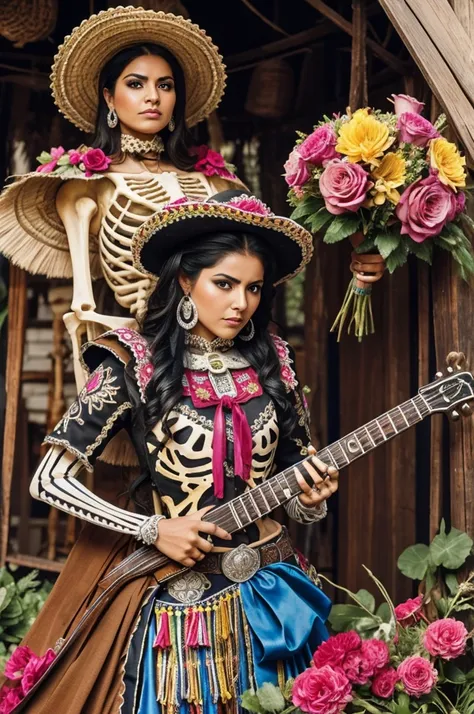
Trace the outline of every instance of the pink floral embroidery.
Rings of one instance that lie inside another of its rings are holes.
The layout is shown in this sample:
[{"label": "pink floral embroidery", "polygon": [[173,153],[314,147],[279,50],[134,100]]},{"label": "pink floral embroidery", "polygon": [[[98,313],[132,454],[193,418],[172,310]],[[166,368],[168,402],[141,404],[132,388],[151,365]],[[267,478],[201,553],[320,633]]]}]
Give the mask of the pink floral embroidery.
[{"label": "pink floral embroidery", "polygon": [[[185,368],[185,378],[183,381],[183,392],[184,396],[191,396],[194,408],[202,408],[217,403],[221,400],[216,393],[206,372],[196,372]],[[237,393],[236,399],[242,402],[246,402],[255,397],[260,396],[263,392],[262,388],[259,382],[257,374],[253,368],[249,367],[241,370],[232,370],[232,374]]]},{"label": "pink floral embroidery", "polygon": [[294,390],[297,388],[298,384],[295,372],[291,366],[293,361],[290,357],[288,345],[282,338],[272,333],[272,338],[280,361],[281,369],[280,375],[287,391]]},{"label": "pink floral embroidery", "polygon": [[154,368],[151,359],[151,353],[147,342],[145,338],[133,329],[125,328],[118,328],[115,330],[104,333],[103,337],[116,336],[119,341],[130,349],[135,360],[134,369],[140,394],[140,398],[142,402],[146,402],[145,392],[148,384],[154,372]]},{"label": "pink floral embroidery", "polygon": [[201,145],[192,148],[190,154],[197,157],[195,168],[196,171],[200,172],[209,177],[216,175],[223,178],[234,179],[236,178],[235,174],[231,172],[222,155],[219,153],[212,150],[207,145]]}]

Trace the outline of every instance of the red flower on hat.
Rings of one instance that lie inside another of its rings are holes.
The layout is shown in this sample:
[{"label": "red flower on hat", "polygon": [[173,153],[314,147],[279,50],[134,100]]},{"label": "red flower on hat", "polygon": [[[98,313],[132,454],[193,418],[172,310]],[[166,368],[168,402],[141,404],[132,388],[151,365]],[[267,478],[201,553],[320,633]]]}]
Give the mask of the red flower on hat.
[{"label": "red flower on hat", "polygon": [[190,154],[197,157],[195,165],[195,170],[200,172],[209,177],[216,175],[223,178],[234,179],[236,178],[235,174],[231,172],[229,167],[226,163],[224,157],[219,153],[210,149],[207,145],[201,145],[191,148]]}]

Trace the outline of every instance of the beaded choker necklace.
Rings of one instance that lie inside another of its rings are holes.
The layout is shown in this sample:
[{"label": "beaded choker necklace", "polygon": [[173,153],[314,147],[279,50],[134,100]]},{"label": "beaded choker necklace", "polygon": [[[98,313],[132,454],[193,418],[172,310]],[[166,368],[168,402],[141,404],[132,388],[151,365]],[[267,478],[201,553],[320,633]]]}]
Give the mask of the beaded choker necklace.
[{"label": "beaded choker necklace", "polygon": [[190,333],[186,333],[185,338],[185,344],[189,347],[195,348],[206,354],[219,350],[224,352],[230,350],[234,345],[234,341],[230,339],[220,338],[216,338],[211,342],[200,336]]},{"label": "beaded choker necklace", "polygon": [[121,134],[121,151],[126,154],[143,156],[149,153],[156,154],[158,158],[164,151],[164,145],[163,141],[159,135],[155,135],[151,140],[142,140],[127,134]]}]

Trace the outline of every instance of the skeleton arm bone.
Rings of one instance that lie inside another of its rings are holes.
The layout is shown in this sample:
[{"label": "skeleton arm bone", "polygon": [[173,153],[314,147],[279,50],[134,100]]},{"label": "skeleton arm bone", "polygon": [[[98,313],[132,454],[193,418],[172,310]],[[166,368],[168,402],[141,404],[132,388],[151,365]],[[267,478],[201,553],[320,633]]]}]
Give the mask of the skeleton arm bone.
[{"label": "skeleton arm bone", "polygon": [[82,519],[122,533],[138,536],[141,529],[148,517],[119,508],[100,498],[82,484],[77,477],[80,472],[84,467],[78,458],[61,446],[53,446],[46,454],[33,477],[30,487],[30,493],[33,498],[43,501],[59,509]]}]

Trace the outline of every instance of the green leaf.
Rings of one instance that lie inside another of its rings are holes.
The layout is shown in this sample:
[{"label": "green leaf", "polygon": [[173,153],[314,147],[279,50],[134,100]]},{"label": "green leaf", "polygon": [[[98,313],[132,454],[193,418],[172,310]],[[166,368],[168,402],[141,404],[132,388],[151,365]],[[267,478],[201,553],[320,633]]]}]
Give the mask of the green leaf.
[{"label": "green leaf", "polygon": [[387,602],[383,602],[379,607],[377,610],[376,615],[385,623],[390,623],[390,622],[392,618],[392,614],[389,606]]},{"label": "green leaf", "polygon": [[422,260],[426,262],[431,265],[432,264],[433,246],[432,242],[426,240],[425,242],[419,243],[412,241],[410,245],[410,252],[414,254],[417,258]]},{"label": "green leaf", "polygon": [[452,573],[448,573],[445,577],[445,581],[451,595],[455,595],[459,587],[459,584],[456,575]]},{"label": "green leaf", "polygon": [[473,541],[466,533],[452,527],[448,535],[445,533],[444,520],[439,533],[432,541],[429,548],[432,561],[437,566],[441,565],[451,570],[456,570],[462,566],[471,552],[473,545]]},{"label": "green leaf", "polygon": [[365,700],[355,697],[352,702],[353,705],[362,707],[364,711],[366,711],[372,714],[380,714],[381,710],[369,702]]},{"label": "green leaf", "polygon": [[298,205],[291,214],[290,218],[296,221],[310,215],[315,214],[324,206],[324,201],[319,198],[311,196],[306,196]]},{"label": "green leaf", "polygon": [[242,695],[241,699],[242,707],[247,710],[251,712],[255,712],[257,714],[265,714],[264,710],[261,705],[259,701],[258,697],[254,690],[246,690]]},{"label": "green leaf", "polygon": [[365,237],[365,238],[361,244],[359,244],[355,250],[356,253],[363,254],[371,251],[375,249],[375,242],[374,238],[370,237]]},{"label": "green leaf", "polygon": [[375,617],[366,616],[359,619],[354,623],[354,629],[365,638],[364,636],[374,632],[380,626]]},{"label": "green leaf", "polygon": [[400,267],[406,263],[409,250],[407,244],[401,240],[399,244],[396,249],[392,251],[385,261],[386,266],[390,273],[392,273],[399,267]]},{"label": "green leaf", "polygon": [[443,670],[444,678],[448,681],[455,684],[464,684],[466,681],[466,675],[459,668],[455,666],[453,662],[443,662]]},{"label": "green leaf", "polygon": [[359,215],[355,214],[345,214],[334,217],[324,235],[324,242],[330,244],[338,242],[356,233],[360,226],[361,219]]},{"label": "green leaf", "polygon": [[361,604],[363,606],[372,613],[376,612],[375,611],[375,599],[373,595],[368,591],[364,589],[360,589],[355,595],[355,597]]},{"label": "green leaf", "polygon": [[52,156],[49,152],[44,151],[39,155],[41,156],[36,157],[37,161],[41,164],[46,164],[52,161]]},{"label": "green leaf", "polygon": [[400,243],[401,238],[400,234],[394,234],[387,232],[378,234],[375,238],[375,244],[384,260],[390,255],[397,249]]},{"label": "green leaf", "polygon": [[334,605],[332,608],[328,619],[333,629],[338,632],[345,631],[352,628],[357,620],[366,617],[366,612],[360,607],[353,605]]},{"label": "green leaf", "polygon": [[257,697],[263,709],[268,712],[281,712],[286,706],[285,700],[281,691],[277,686],[269,682],[265,682],[261,687],[257,689]]},{"label": "green leaf", "polygon": [[314,215],[307,217],[306,223],[312,232],[315,233],[321,230],[321,228],[334,216],[323,207]]},{"label": "green leaf", "polygon": [[397,562],[397,566],[404,575],[415,580],[422,580],[426,573],[430,560],[430,550],[428,546],[424,544],[416,544],[405,549],[399,557]]}]

